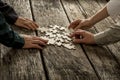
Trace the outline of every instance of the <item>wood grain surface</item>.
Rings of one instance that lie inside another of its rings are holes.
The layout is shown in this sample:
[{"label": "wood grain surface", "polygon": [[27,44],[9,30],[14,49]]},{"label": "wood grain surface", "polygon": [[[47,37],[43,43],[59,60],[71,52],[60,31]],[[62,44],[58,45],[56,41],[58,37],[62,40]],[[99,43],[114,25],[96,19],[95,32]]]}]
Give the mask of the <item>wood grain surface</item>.
[{"label": "wood grain surface", "polygon": [[[8,48],[4,46],[1,43],[0,48],[0,80],[120,80],[120,44],[119,42],[117,43],[105,46],[90,45],[76,44],[75,45],[76,50],[70,50],[61,46],[59,47],[55,45],[49,45],[44,48],[44,50],[30,49],[18,49]],[[55,25],[62,26],[66,28],[67,28],[69,24],[73,21],[77,19],[82,19],[87,18],[91,16],[104,6],[107,2],[106,0],[4,0],[2,1],[6,2],[13,7],[18,14],[18,15],[35,21],[39,26],[39,27],[43,27],[48,28],[49,25]],[[95,25],[93,25],[95,26],[87,31],[89,31],[93,33],[97,33],[102,31],[108,28],[114,23],[114,19],[108,18],[104,20]],[[39,31],[31,31],[24,29],[19,28],[16,26],[12,26],[14,30],[20,34],[26,34],[34,36],[42,36],[41,32]]]}]

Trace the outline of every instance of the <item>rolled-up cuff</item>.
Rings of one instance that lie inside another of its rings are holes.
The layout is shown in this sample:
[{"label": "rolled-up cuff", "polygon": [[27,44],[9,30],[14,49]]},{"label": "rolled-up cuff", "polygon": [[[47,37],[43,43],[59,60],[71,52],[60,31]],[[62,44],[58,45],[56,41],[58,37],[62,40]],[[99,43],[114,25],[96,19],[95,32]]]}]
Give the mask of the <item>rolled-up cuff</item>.
[{"label": "rolled-up cuff", "polygon": [[108,29],[102,32],[95,34],[94,37],[96,44],[100,45],[104,45],[114,43],[120,41],[120,26],[115,25],[115,26]]},{"label": "rolled-up cuff", "polygon": [[95,44],[96,43],[98,45],[103,45],[107,44],[105,39],[104,38],[104,34],[106,33],[103,32],[101,32],[94,35]]}]

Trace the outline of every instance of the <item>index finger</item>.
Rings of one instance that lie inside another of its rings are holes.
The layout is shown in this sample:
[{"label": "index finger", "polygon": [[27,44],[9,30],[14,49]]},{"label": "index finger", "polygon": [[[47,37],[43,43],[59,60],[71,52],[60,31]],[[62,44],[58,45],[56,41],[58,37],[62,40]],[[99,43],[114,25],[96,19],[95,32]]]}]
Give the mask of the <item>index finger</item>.
[{"label": "index finger", "polygon": [[40,40],[46,43],[49,41],[41,38],[40,39]]},{"label": "index finger", "polygon": [[73,30],[78,24],[79,26],[79,22],[82,20],[75,20],[77,21],[73,21],[68,27],[68,29],[72,28]]},{"label": "index finger", "polygon": [[39,37],[34,37],[34,39],[37,39],[42,41],[46,43],[49,41],[44,39],[43,39]]},{"label": "index finger", "polygon": [[38,28],[39,27],[35,21],[31,20],[26,18],[26,20],[27,20],[33,23],[35,26],[36,27]]},{"label": "index finger", "polygon": [[79,35],[83,36],[85,31],[80,29],[77,30],[70,35],[70,37],[72,37],[81,36]]}]

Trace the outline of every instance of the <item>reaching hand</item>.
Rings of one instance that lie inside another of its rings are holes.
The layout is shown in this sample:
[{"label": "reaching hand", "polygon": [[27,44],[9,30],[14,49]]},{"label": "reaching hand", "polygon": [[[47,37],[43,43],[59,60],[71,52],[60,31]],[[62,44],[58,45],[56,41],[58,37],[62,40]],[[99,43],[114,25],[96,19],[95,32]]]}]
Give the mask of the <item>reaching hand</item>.
[{"label": "reaching hand", "polygon": [[[70,37],[73,38],[73,42],[75,43],[79,43],[90,44],[95,44],[94,35],[93,34],[89,32],[84,30],[78,29],[78,30],[71,34]],[[81,37],[80,38],[80,36],[81,36]]]},{"label": "reaching hand", "polygon": [[30,29],[35,30],[38,28],[38,25],[33,21],[26,18],[19,17],[15,23],[15,25],[19,26],[20,27],[26,28],[30,30]]},{"label": "reaching hand", "polygon": [[70,29],[71,28],[75,30],[80,29],[86,29],[90,28],[95,24],[91,24],[93,23],[89,20],[91,19],[81,19],[83,20],[78,20],[74,21],[70,24],[68,28]]},{"label": "reaching hand", "polygon": [[23,39],[24,37],[25,43],[23,47],[24,48],[32,48],[43,49],[43,47],[47,44],[48,40],[45,40],[38,37],[25,35],[22,35]]}]

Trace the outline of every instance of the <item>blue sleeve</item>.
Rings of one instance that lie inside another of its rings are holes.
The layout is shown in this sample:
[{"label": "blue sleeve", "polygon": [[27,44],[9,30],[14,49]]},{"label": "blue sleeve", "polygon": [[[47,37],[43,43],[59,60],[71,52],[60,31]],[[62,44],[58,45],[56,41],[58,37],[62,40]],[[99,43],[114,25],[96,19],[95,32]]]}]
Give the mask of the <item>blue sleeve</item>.
[{"label": "blue sleeve", "polygon": [[15,12],[13,8],[6,3],[5,3],[0,0],[0,11],[4,16],[7,22],[7,23],[12,24],[14,24],[18,18],[18,16],[16,12]]},{"label": "blue sleeve", "polygon": [[4,15],[2,15],[1,11],[0,14],[0,43],[1,43],[6,46],[16,48],[22,48],[24,44],[24,39],[20,36],[18,35],[20,34],[18,34],[12,30],[12,29],[7,23],[4,17]]}]

